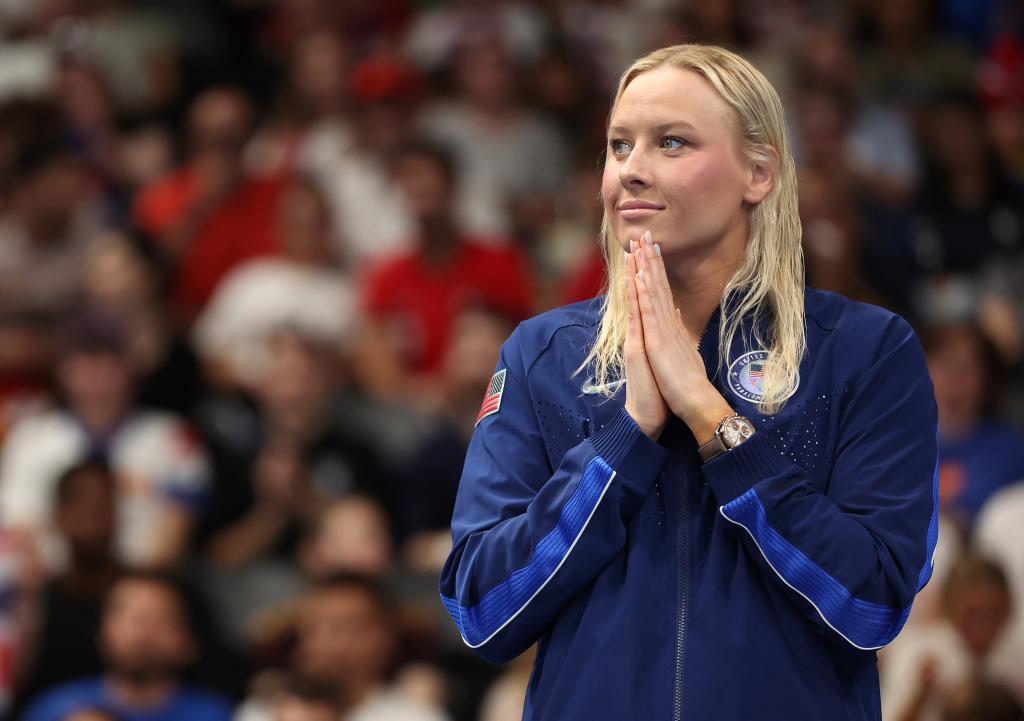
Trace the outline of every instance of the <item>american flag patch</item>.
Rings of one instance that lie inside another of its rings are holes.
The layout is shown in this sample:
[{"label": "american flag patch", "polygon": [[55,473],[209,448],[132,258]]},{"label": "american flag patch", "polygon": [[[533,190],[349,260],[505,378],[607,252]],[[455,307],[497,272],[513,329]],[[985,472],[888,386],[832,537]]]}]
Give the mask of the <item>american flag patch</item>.
[{"label": "american flag patch", "polygon": [[489,384],[482,403],[481,408],[475,421],[475,425],[479,423],[482,419],[492,414],[497,413],[499,409],[504,388],[507,369],[501,369],[493,375]]},{"label": "american flag patch", "polygon": [[765,363],[762,361],[755,361],[750,362],[749,369],[749,373],[750,383],[757,391],[761,391],[763,385],[764,369]]}]

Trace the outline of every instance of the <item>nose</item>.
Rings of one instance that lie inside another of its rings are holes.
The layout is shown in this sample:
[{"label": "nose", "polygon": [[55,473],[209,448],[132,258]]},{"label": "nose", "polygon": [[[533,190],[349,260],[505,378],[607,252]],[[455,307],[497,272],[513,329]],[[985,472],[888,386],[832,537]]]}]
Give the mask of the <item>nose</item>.
[{"label": "nose", "polygon": [[624,188],[647,187],[650,183],[650,178],[648,166],[643,149],[639,146],[633,148],[619,167],[619,176],[620,182]]}]

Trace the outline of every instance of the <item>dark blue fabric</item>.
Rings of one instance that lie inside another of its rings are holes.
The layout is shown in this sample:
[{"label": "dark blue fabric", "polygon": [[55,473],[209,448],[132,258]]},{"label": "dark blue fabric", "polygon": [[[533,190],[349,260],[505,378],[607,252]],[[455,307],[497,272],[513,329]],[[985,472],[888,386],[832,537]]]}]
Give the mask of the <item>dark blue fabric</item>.
[{"label": "dark blue fabric", "polygon": [[562,507],[556,527],[538,542],[527,565],[513,572],[508,579],[484,594],[477,605],[469,607],[462,606],[453,598],[442,596],[447,609],[458,626],[466,643],[474,647],[485,641],[524,607],[556,571],[566,558],[603,495],[613,474],[612,470],[598,455],[585,466],[579,486]]},{"label": "dark blue fabric", "polygon": [[[812,603],[825,621],[852,644],[861,649],[876,649],[888,644],[902,628],[911,608],[893,608],[857,599],[840,583],[774,530],[768,523],[765,511],[753,489],[721,508],[723,515],[749,532],[772,567],[784,581]],[[927,554],[931,559],[932,546]]]}]

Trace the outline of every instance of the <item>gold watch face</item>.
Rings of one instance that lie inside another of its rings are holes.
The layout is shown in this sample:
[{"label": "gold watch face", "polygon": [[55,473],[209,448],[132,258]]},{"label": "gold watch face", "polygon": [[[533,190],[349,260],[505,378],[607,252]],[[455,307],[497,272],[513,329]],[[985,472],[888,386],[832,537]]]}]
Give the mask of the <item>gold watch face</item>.
[{"label": "gold watch face", "polygon": [[741,416],[736,416],[725,421],[721,429],[720,435],[725,446],[731,449],[743,443],[753,435],[755,429],[749,420]]}]

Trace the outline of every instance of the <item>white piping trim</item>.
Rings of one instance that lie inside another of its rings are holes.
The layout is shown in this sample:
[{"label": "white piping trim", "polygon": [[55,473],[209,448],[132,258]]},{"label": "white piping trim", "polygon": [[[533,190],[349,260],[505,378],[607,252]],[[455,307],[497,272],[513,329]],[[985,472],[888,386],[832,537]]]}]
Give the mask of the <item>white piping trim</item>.
[{"label": "white piping trim", "polygon": [[471,644],[463,634],[462,639],[469,648],[479,648],[488,642],[518,616],[547,585],[566,561],[589,524],[600,503],[617,474],[613,471],[593,508],[577,535],[561,560],[548,577],[523,605],[500,626],[485,639],[477,644]]},{"label": "white piping trim", "polygon": [[722,516],[730,522],[744,529],[748,533],[767,563],[781,580],[790,588],[809,602],[814,608],[824,623],[852,646],[860,650],[871,651],[883,648],[885,644],[867,647],[856,644],[829,622],[818,606],[806,595],[787,581],[771,562],[768,558],[763,549],[752,532],[743,524],[729,517],[725,512],[723,504],[719,509]]}]

